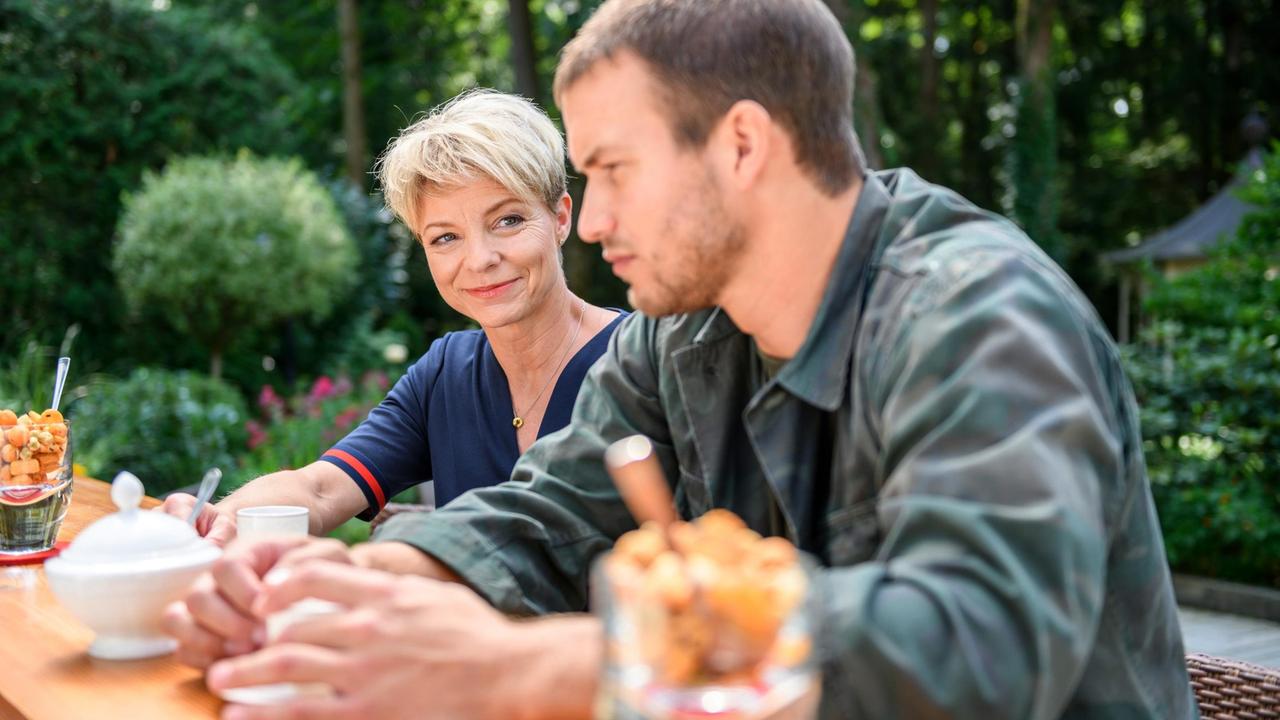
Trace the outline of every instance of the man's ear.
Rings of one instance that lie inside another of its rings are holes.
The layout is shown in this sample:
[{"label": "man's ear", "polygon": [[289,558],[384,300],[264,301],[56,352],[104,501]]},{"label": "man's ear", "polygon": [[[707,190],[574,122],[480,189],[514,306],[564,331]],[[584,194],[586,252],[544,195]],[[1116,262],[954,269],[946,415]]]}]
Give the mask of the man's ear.
[{"label": "man's ear", "polygon": [[774,122],[769,112],[760,104],[751,100],[740,100],[732,105],[714,129],[709,141],[713,146],[714,157],[721,173],[721,178],[743,191],[755,184],[764,170],[775,143],[773,136]]}]

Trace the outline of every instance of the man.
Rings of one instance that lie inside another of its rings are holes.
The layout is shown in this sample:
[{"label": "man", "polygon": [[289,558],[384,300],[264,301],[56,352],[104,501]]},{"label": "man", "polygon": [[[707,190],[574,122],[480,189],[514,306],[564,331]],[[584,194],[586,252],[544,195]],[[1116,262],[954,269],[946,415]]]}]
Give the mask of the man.
[{"label": "man", "polygon": [[[822,718],[963,717],[1194,718],[1170,579],[1142,459],[1134,401],[1107,333],[1079,291],[1015,226],[904,170],[865,174],[852,124],[853,53],[831,14],[816,0],[610,0],[564,51],[555,81],[573,162],[588,178],[579,228],[584,240],[599,243],[637,308],[586,381],[569,427],[531,448],[505,485],[473,492],[428,517],[393,519],[381,537],[397,555],[364,564],[462,582],[504,613],[541,615],[585,610],[589,563],[633,525],[600,460],[609,442],[638,432],[652,438],[684,517],[728,507],[761,532],[786,536],[823,561],[819,586],[826,604]],[[517,623],[492,611],[458,586],[324,563],[304,563],[265,594],[257,581],[283,548],[272,545],[222,567],[221,606],[205,597],[195,604],[264,612],[310,594],[351,604],[353,611],[309,625],[262,652],[216,664],[208,677],[212,688],[282,680],[322,680],[339,688],[339,698],[297,705],[288,712],[393,714],[403,708],[490,717],[588,717],[602,650],[598,623],[580,615]],[[192,608],[203,633],[220,621]]]}]

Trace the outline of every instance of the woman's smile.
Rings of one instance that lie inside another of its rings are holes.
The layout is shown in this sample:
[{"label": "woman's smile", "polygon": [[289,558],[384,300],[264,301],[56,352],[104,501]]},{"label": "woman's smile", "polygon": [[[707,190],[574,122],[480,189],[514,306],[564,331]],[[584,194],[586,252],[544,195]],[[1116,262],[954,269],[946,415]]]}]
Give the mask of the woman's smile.
[{"label": "woman's smile", "polygon": [[480,299],[491,299],[503,295],[515,285],[519,278],[514,278],[499,283],[463,289],[465,292],[473,297]]}]

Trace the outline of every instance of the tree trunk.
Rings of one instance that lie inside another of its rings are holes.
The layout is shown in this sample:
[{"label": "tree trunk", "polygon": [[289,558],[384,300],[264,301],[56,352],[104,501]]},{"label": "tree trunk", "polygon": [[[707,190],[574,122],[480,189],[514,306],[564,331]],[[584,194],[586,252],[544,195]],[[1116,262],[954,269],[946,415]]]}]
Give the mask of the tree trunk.
[{"label": "tree trunk", "polygon": [[358,24],[358,13],[357,0],[339,0],[338,5],[342,68],[343,104],[343,133],[345,144],[345,168],[347,178],[357,187],[363,189],[367,187],[368,149],[362,94],[361,45]]},{"label": "tree trunk", "polygon": [[1009,160],[1012,202],[1011,213],[1033,239],[1060,262],[1066,253],[1061,246],[1057,230],[1058,203],[1054,186],[1057,158],[1056,115],[1053,67],[1051,63],[1053,44],[1052,34],[1057,0],[1017,0],[1017,45],[1020,69],[1016,99],[1016,134],[1009,146]]},{"label": "tree trunk", "polygon": [[919,101],[922,131],[918,150],[915,154],[917,169],[924,178],[936,181],[938,152],[938,141],[940,134],[938,111],[938,64],[934,49],[937,37],[937,0],[919,0],[919,11],[922,17],[924,42],[920,57],[920,97]]},{"label": "tree trunk", "polygon": [[1219,170],[1225,162],[1228,167],[1240,160],[1248,149],[1239,131],[1240,125],[1246,110],[1243,106],[1241,55],[1243,51],[1243,24],[1242,9],[1239,3],[1227,2],[1219,6],[1223,39],[1223,55],[1221,63],[1220,101],[1216,104],[1219,111],[1218,128],[1218,143],[1221,148]]},{"label": "tree trunk", "polygon": [[[880,150],[880,117],[877,90],[877,77],[869,59],[858,54],[855,46],[854,122],[868,171],[885,167]],[[860,14],[851,12],[846,0],[824,0],[850,38],[856,38],[862,19]]]},{"label": "tree trunk", "polygon": [[536,102],[540,100],[540,85],[537,73],[537,60],[533,40],[532,24],[527,0],[508,0],[508,25],[510,37],[510,54],[518,93]]}]

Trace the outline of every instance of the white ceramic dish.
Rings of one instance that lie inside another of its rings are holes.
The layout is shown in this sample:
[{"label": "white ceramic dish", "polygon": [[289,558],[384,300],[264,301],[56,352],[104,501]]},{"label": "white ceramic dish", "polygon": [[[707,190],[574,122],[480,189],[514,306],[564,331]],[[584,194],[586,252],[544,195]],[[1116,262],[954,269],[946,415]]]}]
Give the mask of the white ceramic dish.
[{"label": "white ceramic dish", "polygon": [[137,659],[167,654],[175,649],[177,643],[162,632],[160,624],[164,607],[183,596],[195,578],[221,555],[219,548],[199,537],[191,526],[167,514],[139,510],[144,488],[139,480],[129,473],[121,473],[112,483],[111,498],[120,511],[99,520],[84,530],[60,556],[45,562],[45,572],[52,591],[69,611],[97,634],[87,653],[96,658],[115,660]]}]

